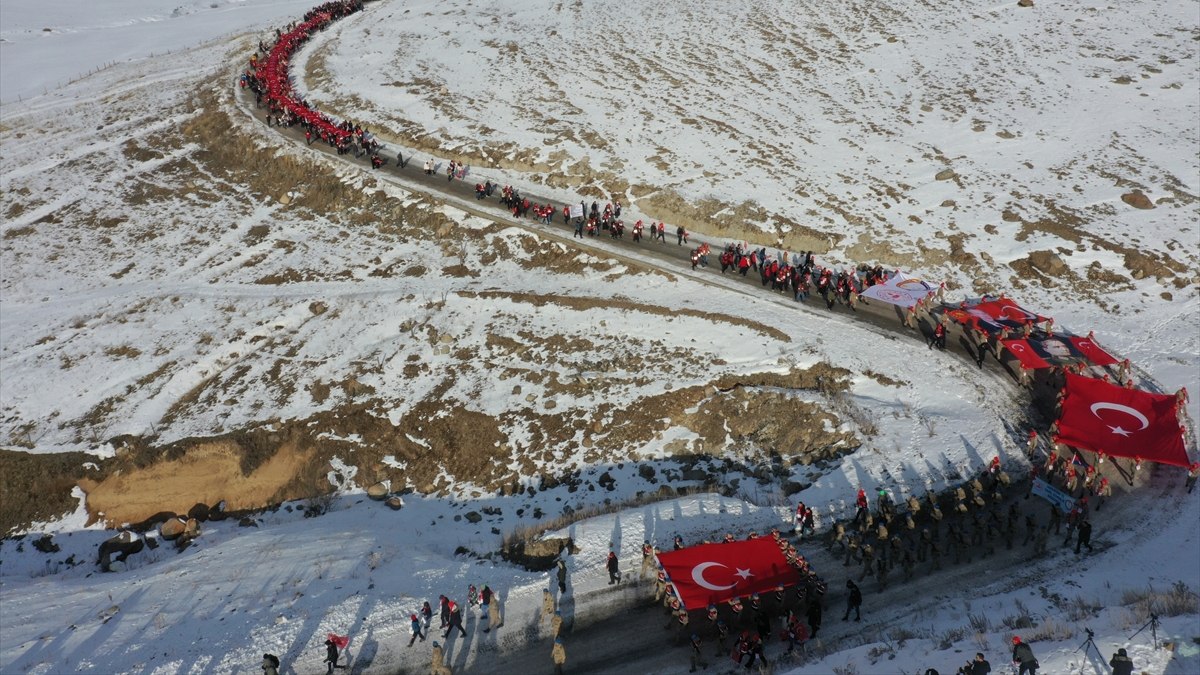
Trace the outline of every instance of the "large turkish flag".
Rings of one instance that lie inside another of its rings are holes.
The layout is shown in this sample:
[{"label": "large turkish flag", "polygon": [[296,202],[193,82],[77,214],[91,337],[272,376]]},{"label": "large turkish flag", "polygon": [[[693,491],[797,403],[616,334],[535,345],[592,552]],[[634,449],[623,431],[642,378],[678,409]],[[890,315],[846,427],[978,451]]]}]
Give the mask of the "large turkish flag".
[{"label": "large turkish flag", "polygon": [[793,586],[799,581],[799,573],[788,564],[774,537],[762,537],[725,543],[705,544],[659,554],[658,559],[686,609],[697,609],[725,601],[735,596],[744,597],[756,592],[773,591],[778,585]]},{"label": "large turkish flag", "polygon": [[1059,441],[1070,446],[1122,457],[1133,457],[1180,466],[1189,466],[1177,413],[1175,396],[1154,394],[1134,389],[1128,389],[1100,380],[1067,373],[1066,392],[1059,421]]}]

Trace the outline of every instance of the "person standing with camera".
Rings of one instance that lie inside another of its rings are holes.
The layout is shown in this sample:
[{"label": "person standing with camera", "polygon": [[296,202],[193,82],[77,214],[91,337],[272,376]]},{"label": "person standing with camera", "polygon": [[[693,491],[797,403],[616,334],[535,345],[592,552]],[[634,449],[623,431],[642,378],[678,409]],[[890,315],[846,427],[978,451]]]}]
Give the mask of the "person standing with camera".
[{"label": "person standing with camera", "polygon": [[957,675],[988,675],[991,671],[990,663],[985,659],[983,653],[976,653],[974,659],[963,666],[957,671]]},{"label": "person standing with camera", "polygon": [[1133,663],[1131,659],[1127,654],[1126,649],[1120,648],[1112,657],[1109,664],[1112,668],[1112,675],[1132,675],[1133,669]]}]

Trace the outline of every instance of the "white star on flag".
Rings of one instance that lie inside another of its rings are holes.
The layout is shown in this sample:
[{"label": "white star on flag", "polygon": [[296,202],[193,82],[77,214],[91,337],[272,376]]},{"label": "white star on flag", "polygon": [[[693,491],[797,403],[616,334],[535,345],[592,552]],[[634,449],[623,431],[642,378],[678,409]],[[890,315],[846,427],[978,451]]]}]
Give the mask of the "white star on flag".
[{"label": "white star on flag", "polygon": [[749,569],[744,569],[738,568],[734,576],[739,576],[744,580],[749,578],[753,576]]}]

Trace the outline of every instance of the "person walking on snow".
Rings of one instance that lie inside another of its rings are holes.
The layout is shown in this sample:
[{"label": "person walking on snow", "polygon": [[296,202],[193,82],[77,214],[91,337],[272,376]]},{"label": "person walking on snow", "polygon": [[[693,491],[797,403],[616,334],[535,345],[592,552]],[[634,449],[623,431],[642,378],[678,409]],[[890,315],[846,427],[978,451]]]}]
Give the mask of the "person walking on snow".
[{"label": "person walking on snow", "polygon": [[644,578],[653,571],[654,557],[654,547],[651,546],[648,540],[644,540],[642,547],[642,562],[640,574],[640,578]]},{"label": "person walking on snow", "polygon": [[411,614],[411,622],[410,627],[411,637],[408,646],[411,647],[418,638],[423,642],[424,642],[426,638],[421,626],[421,622],[416,614]]},{"label": "person walking on snow", "polygon": [[555,675],[563,675],[563,669],[566,659],[566,655],[564,645],[562,638],[555,638],[554,644],[552,648],[551,657],[555,667]]},{"label": "person walking on snow", "polygon": [[433,612],[430,603],[424,600],[420,613],[423,620],[423,626],[426,631],[430,628]]},{"label": "person walking on snow", "polygon": [[322,662],[328,664],[327,675],[332,675],[335,668],[345,668],[345,666],[336,665],[339,658],[339,652],[337,644],[331,639],[327,639],[324,643],[326,647],[326,659]]},{"label": "person walking on snow", "polygon": [[445,664],[443,651],[441,645],[435,641],[432,643],[431,664],[431,675],[453,675],[449,666]]},{"label": "person walking on snow", "polygon": [[263,660],[261,665],[261,669],[264,675],[279,675],[280,661],[275,655],[267,653],[263,655]]},{"label": "person walking on snow", "polygon": [[449,600],[448,605],[450,615],[448,629],[441,637],[446,638],[457,628],[465,638],[466,632],[462,623],[462,609],[455,603]]},{"label": "person walking on snow", "polygon": [[615,584],[621,582],[621,574],[618,567],[619,566],[619,562],[615,552],[611,551],[610,552],[607,559],[606,566],[610,578],[609,585]]},{"label": "person walking on snow", "polygon": [[486,593],[486,601],[484,604],[488,618],[488,627],[484,629],[485,634],[493,628],[498,628],[503,625],[503,621],[499,604],[499,600],[494,591],[493,591],[485,584],[483,593]]},{"label": "person walking on snow", "polygon": [[543,590],[542,619],[544,621],[553,617],[555,610],[555,605],[551,590],[547,588]]},{"label": "person walking on snow", "polygon": [[1014,665],[1018,666],[1018,675],[1036,675],[1036,672],[1040,665],[1034,655],[1031,648],[1026,643],[1022,642],[1020,636],[1013,636],[1012,641],[1014,646],[1012,656],[1012,661]]},{"label": "person walking on snow", "polygon": [[1081,546],[1086,546],[1089,552],[1093,552],[1093,548],[1090,542],[1092,527],[1089,519],[1083,519],[1079,524],[1077,542],[1075,549],[1075,553],[1079,555]]},{"label": "person walking on snow", "polygon": [[567,569],[564,560],[560,559],[557,562],[557,580],[560,594],[565,594],[566,592]]},{"label": "person walking on snow", "polygon": [[695,672],[698,665],[707,670],[708,664],[703,658],[701,651],[702,643],[698,633],[692,633],[690,637],[691,654],[690,661],[691,666],[689,672]]},{"label": "person walking on snow", "polygon": [[846,587],[849,591],[847,602],[847,607],[843,618],[843,622],[849,619],[849,613],[853,610],[855,614],[855,621],[860,621],[861,617],[860,610],[863,598],[860,589],[853,581],[848,579],[846,582]]}]

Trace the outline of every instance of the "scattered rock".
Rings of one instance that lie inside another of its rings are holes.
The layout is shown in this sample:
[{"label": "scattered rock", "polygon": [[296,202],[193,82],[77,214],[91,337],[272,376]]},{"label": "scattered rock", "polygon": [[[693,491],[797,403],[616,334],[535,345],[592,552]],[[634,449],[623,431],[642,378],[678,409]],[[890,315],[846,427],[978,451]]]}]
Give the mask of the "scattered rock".
[{"label": "scattered rock", "polygon": [[940,206],[950,208],[956,207],[956,201],[947,199],[943,201]]},{"label": "scattered rock", "polygon": [[520,385],[515,385],[512,390],[512,395],[517,396],[515,395],[520,395],[522,392],[522,386]]},{"label": "scattered rock", "polygon": [[555,400],[551,399],[546,401],[544,405],[547,410],[555,409],[557,405]]},{"label": "scattered rock", "polygon": [[227,515],[227,505],[225,500],[221,500],[209,508],[208,521],[222,521],[226,519]]},{"label": "scattered rock", "polygon": [[159,533],[162,538],[167,541],[173,541],[183,534],[186,523],[185,519],[176,517],[168,520],[160,524]]},{"label": "scattered rock", "polygon": [[473,524],[479,523],[482,519],[482,515],[475,511],[470,511],[464,516],[467,521]]},{"label": "scattered rock", "polygon": [[258,527],[258,524],[256,520],[248,516],[241,518],[238,523],[239,527]]},{"label": "scattered rock", "polygon": [[709,478],[709,474],[704,470],[697,468],[687,468],[682,471],[681,479],[685,481],[692,481],[707,482]]},{"label": "scattered rock", "polygon": [[399,495],[395,495],[388,498],[385,502],[387,506],[394,510],[400,510],[404,505],[404,501]]},{"label": "scattered rock", "polygon": [[939,181],[950,180],[956,178],[957,174],[953,170],[949,169],[945,169],[940,171],[935,175],[935,179]]},{"label": "scattered rock", "polygon": [[[124,531],[102,543],[99,548],[98,563],[103,572],[113,571],[111,566],[113,562],[124,563],[128,557],[142,551],[145,545],[141,537],[132,531]],[[109,560],[115,555],[115,561]]]},{"label": "scattered rock", "polygon": [[638,473],[640,477],[649,482],[656,482],[656,472],[652,465],[646,464],[641,464],[638,469]]},{"label": "scattered rock", "polygon": [[309,304],[309,309],[312,314],[318,316],[323,314],[329,309],[326,303],[319,301],[315,301]]},{"label": "scattered rock", "polygon": [[615,490],[615,480],[607,470],[598,478],[597,483],[602,487],[609,491]]},{"label": "scattered rock", "polygon": [[197,503],[188,511],[187,515],[189,519],[193,519],[199,522],[204,522],[208,520],[210,512],[210,508],[206,505],[202,503]]},{"label": "scattered rock", "polygon": [[390,491],[390,487],[386,481],[385,481],[372,484],[367,490],[367,497],[373,500],[381,501],[386,499]]},{"label": "scattered rock", "polygon": [[1033,0],[1018,0],[1017,4],[1020,7],[1024,7],[1026,8],[1035,6]]},{"label": "scattered rock", "polygon": [[1043,250],[1029,253],[1029,260],[1032,266],[1036,269],[1047,275],[1057,277],[1064,273],[1067,269],[1066,264],[1058,254],[1052,251]]},{"label": "scattered rock", "polygon": [[200,524],[198,520],[190,517],[186,522],[183,533],[183,538],[190,539],[199,535],[200,531]]},{"label": "scattered rock", "polygon": [[287,205],[291,203],[292,198],[289,194],[285,194],[278,199],[279,203],[283,205]]},{"label": "scattered rock", "polygon": [[1129,205],[1139,209],[1151,209],[1155,208],[1154,203],[1144,194],[1139,189],[1121,196],[1122,201]]}]

